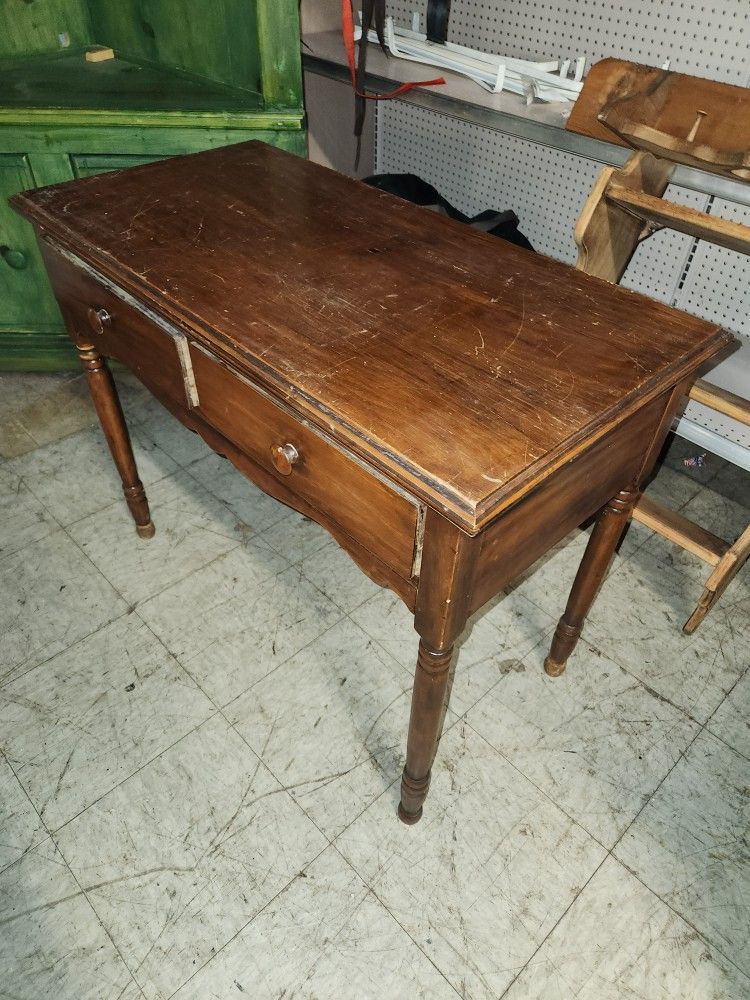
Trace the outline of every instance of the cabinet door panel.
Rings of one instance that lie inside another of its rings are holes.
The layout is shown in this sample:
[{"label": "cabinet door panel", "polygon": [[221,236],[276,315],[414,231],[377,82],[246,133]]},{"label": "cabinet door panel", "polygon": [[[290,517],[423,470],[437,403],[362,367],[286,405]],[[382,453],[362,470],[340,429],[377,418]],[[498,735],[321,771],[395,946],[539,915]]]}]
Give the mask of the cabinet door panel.
[{"label": "cabinet door panel", "polygon": [[8,205],[7,200],[14,193],[35,187],[35,180],[27,157],[20,155],[0,154],[0,330],[12,331],[55,328],[62,325],[60,314],[46,275],[34,232],[30,224],[24,220]]},{"label": "cabinet door panel", "polygon": [[71,161],[76,178],[92,176],[96,174],[122,169],[152,162],[162,158],[157,156],[137,155],[91,154],[76,154],[71,156]]}]

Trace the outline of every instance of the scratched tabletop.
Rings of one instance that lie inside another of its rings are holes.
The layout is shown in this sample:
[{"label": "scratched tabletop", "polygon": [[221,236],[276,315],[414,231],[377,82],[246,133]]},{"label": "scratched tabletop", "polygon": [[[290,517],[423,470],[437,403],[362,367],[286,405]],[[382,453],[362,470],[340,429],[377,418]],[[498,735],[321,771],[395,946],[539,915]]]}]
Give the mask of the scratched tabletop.
[{"label": "scratched tabletop", "polygon": [[29,192],[14,199],[43,229],[110,278],[156,307],[195,337],[234,359],[256,380],[346,446],[395,478],[466,512],[497,509],[525,484],[534,483],[671,384],[729,339],[719,327],[417,207],[261,142],[249,142]]}]

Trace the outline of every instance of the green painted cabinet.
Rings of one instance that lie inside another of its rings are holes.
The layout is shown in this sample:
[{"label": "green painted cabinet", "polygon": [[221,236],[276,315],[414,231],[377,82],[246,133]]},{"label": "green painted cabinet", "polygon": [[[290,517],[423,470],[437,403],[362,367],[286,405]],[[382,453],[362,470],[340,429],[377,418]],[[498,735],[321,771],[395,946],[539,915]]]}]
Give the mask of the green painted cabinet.
[{"label": "green painted cabinet", "polygon": [[[2,214],[0,229],[0,312],[2,316],[1,335],[18,330],[28,330],[36,326],[52,330],[59,325],[59,315],[53,294],[46,280],[44,268],[32,229],[21,217],[6,209]],[[6,154],[0,156],[0,198],[4,204],[12,194],[36,186],[35,178],[27,156]]]},{"label": "green painted cabinet", "polygon": [[[77,363],[47,281],[31,227],[10,209],[6,199],[17,191],[135,165],[168,156],[258,138],[304,156],[306,148],[302,102],[297,0],[85,0],[6,0],[0,4],[0,369],[51,370],[72,367]],[[111,47],[115,57],[92,62],[85,54],[98,47]]]}]

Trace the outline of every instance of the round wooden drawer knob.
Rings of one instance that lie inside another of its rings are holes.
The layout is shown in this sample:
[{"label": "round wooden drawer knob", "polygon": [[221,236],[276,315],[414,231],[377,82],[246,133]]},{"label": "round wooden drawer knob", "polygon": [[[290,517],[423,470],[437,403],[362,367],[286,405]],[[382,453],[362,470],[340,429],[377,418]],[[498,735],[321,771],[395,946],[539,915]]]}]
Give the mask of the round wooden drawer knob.
[{"label": "round wooden drawer knob", "polygon": [[299,454],[294,445],[288,443],[281,445],[275,445],[271,447],[271,454],[273,463],[278,472],[283,475],[287,476],[291,474],[292,468],[297,462],[299,458]]},{"label": "round wooden drawer knob", "polygon": [[97,309],[90,307],[87,313],[89,323],[94,333],[98,335],[103,334],[105,329],[111,326],[112,318],[105,308]]}]

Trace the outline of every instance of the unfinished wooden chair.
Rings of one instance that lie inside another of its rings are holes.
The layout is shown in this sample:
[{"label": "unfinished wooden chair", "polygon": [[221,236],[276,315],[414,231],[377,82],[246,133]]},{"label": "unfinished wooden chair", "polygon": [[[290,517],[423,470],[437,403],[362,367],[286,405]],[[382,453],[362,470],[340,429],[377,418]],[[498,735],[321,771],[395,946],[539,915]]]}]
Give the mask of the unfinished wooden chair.
[{"label": "unfinished wooden chair", "polygon": [[[568,130],[633,148],[634,152],[623,168],[603,169],[580,215],[575,233],[579,254],[576,268],[618,284],[639,243],[665,227],[750,255],[750,227],[669,202],[663,196],[678,162],[750,184],[750,90],[610,58],[593,66],[567,123]],[[750,524],[734,543],[722,539],[675,511],[644,495],[635,509],[633,518],[691,552],[713,567],[698,603],[682,629],[687,633],[693,633],[750,557]],[[699,378],[690,391],[690,398],[750,426],[750,401]]]}]

